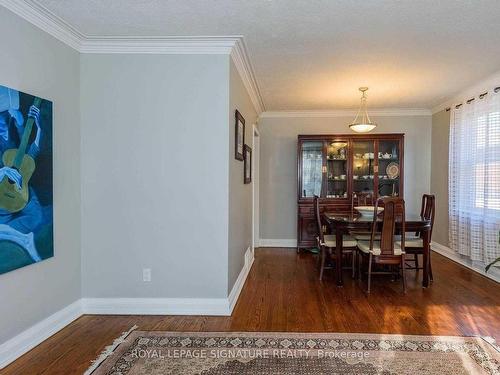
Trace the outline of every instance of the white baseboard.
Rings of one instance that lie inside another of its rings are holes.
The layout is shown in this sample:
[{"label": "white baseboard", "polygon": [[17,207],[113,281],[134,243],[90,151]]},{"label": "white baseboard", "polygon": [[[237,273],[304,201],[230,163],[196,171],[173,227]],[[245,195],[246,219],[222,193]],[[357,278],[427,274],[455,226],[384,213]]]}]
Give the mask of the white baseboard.
[{"label": "white baseboard", "polygon": [[245,263],[228,297],[226,298],[82,298],[82,306],[85,314],[105,315],[191,315],[214,316],[230,316],[245,282],[253,262],[253,252],[249,246],[245,254]]},{"label": "white baseboard", "polygon": [[236,304],[254,260],[253,248],[249,247],[245,254],[245,263],[228,297],[211,299],[199,298],[83,298],[62,309],[11,339],[0,345],[0,370],[84,314],[121,315],[192,315],[215,316],[230,316]]},{"label": "white baseboard", "polygon": [[292,248],[296,249],[297,245],[297,240],[295,239],[260,239],[259,242],[259,246],[262,247],[281,247]]},{"label": "white baseboard", "polygon": [[245,253],[245,259],[244,266],[239,275],[228,297],[229,308],[230,316],[233,311],[239,297],[254,261],[254,251],[250,246]]},{"label": "white baseboard", "polygon": [[83,312],[80,299],[77,301],[62,309],[24,331],[18,335],[0,345],[0,370],[6,366],[66,326],[81,316]]},{"label": "white baseboard", "polygon": [[229,311],[228,298],[135,298],[83,298],[82,303],[83,309],[85,314],[101,315],[194,315],[223,316],[230,315]]},{"label": "white baseboard", "polygon": [[[4,343],[0,345],[0,370],[84,314],[108,314],[149,315],[153,314],[164,315],[207,315],[228,316],[232,313],[253,263],[254,259],[253,249],[248,248],[245,254],[245,263],[230,293],[228,298],[205,299],[191,298],[83,298],[55,313]],[[500,282],[500,270],[494,267],[486,274],[483,269],[475,267],[465,259],[461,257],[448,247],[432,242],[432,250],[462,265],[495,281]],[[261,240],[260,246],[279,247],[296,247],[296,240],[265,240]]]},{"label": "white baseboard", "polygon": [[431,245],[431,249],[436,252],[464,266],[490,279],[500,283],[500,269],[493,267],[486,273],[483,268],[480,268],[472,264],[470,260],[466,258],[461,256],[454,251],[448,247],[432,241]]}]

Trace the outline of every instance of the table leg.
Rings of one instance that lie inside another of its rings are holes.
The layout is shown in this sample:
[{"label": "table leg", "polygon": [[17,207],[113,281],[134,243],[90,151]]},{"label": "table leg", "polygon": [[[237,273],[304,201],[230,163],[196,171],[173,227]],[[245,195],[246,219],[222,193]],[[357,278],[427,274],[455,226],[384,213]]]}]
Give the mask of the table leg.
[{"label": "table leg", "polygon": [[430,251],[430,232],[431,231],[427,230],[423,232],[423,277],[422,286],[426,289],[429,285],[429,263],[430,255],[429,257]]},{"label": "table leg", "polygon": [[336,268],[335,266],[336,274],[336,280],[337,286],[343,286],[342,271],[342,266],[343,238],[343,234],[341,230],[337,229],[336,232]]}]

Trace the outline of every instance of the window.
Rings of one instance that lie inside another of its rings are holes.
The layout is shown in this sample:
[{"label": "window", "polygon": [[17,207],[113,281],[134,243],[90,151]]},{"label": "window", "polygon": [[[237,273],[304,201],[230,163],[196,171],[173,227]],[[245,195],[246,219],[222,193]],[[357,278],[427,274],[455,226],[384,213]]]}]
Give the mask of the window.
[{"label": "window", "polygon": [[452,110],[450,130],[449,200],[450,236],[450,246],[460,254],[468,256],[472,260],[487,263],[500,256],[499,238],[500,226],[500,94],[491,91],[488,95],[470,102]]},{"label": "window", "polygon": [[495,210],[500,210],[500,111],[497,111],[478,116],[475,140],[478,155],[484,155],[484,159],[476,163],[473,167],[475,174],[474,178],[475,182],[474,193],[475,191],[475,208]]}]

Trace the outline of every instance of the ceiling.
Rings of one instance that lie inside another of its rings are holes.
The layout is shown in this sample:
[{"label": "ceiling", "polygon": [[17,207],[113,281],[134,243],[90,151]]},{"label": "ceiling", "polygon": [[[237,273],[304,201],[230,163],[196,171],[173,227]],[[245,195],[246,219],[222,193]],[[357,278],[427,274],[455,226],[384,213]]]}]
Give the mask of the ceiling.
[{"label": "ceiling", "polygon": [[368,103],[370,108],[431,108],[454,96],[458,92],[500,70],[500,1],[494,0],[291,0],[35,0],[41,5],[86,36],[194,36],[243,35],[266,110],[292,110],[351,109],[359,106],[358,86],[369,86]]}]

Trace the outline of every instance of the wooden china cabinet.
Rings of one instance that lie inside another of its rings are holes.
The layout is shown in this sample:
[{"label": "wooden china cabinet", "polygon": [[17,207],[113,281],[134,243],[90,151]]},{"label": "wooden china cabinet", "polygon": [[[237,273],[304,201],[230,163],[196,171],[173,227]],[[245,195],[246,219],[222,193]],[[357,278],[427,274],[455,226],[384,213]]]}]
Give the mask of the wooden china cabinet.
[{"label": "wooden china cabinet", "polygon": [[386,196],[403,196],[404,156],[404,134],[336,134],[332,135],[298,135],[298,194],[297,249],[315,247],[317,232],[313,208],[313,195],[321,196],[320,205],[320,212],[350,212],[353,206],[358,205],[358,195],[373,194],[374,199]]}]

